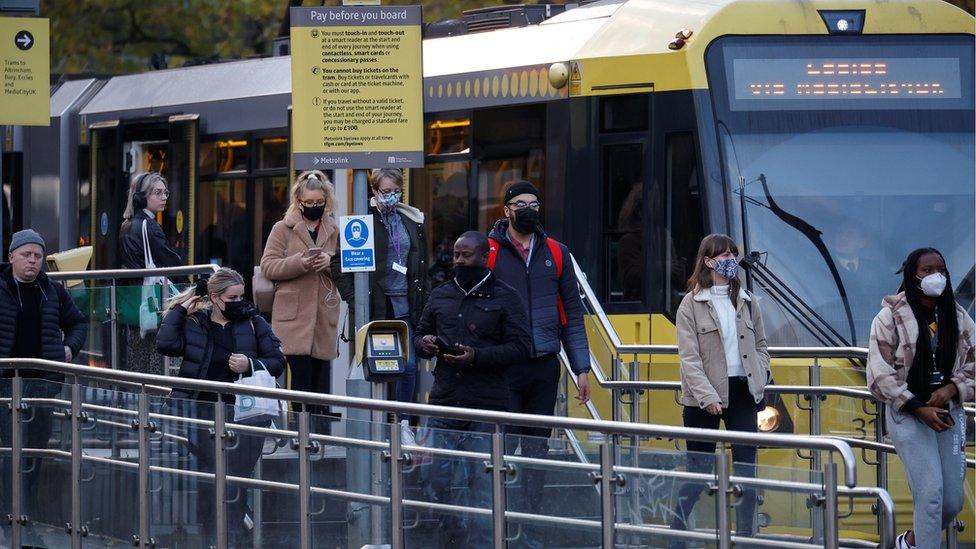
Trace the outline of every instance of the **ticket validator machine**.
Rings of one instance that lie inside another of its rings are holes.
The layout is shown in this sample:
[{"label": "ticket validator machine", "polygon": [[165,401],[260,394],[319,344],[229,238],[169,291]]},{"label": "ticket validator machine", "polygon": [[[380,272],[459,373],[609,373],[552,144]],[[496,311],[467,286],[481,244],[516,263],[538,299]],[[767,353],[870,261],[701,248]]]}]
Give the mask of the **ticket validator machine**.
[{"label": "ticket validator machine", "polygon": [[357,331],[355,343],[356,362],[362,365],[364,377],[368,382],[383,383],[397,381],[405,371],[409,355],[410,346],[408,342],[409,334],[407,324],[399,320],[380,320],[367,323]]}]

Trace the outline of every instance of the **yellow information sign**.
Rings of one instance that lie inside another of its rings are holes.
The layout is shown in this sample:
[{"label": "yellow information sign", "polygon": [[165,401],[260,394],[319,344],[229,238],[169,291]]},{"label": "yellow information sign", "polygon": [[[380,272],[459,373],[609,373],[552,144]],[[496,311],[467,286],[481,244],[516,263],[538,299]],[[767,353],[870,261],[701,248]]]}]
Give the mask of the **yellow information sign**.
[{"label": "yellow information sign", "polygon": [[46,126],[50,125],[50,65],[49,20],[44,18],[0,17],[0,70],[3,76],[2,88],[0,88],[0,124]]},{"label": "yellow information sign", "polygon": [[414,168],[423,166],[423,93],[421,15],[421,6],[350,6],[346,7],[291,8],[291,37],[293,136],[294,161],[297,169],[360,168]]}]

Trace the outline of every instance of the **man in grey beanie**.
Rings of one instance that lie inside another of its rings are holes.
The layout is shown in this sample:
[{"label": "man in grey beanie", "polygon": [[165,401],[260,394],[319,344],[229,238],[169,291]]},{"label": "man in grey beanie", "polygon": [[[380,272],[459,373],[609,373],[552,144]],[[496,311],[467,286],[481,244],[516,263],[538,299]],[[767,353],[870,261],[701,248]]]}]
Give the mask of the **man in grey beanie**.
[{"label": "man in grey beanie", "polygon": [[[63,285],[49,279],[42,271],[45,252],[45,241],[35,230],[27,229],[13,233],[9,250],[9,263],[0,263],[0,358],[43,359],[69,363],[83,347],[87,333],[87,320],[74,304]],[[22,424],[22,440],[27,448],[48,448],[53,425],[52,408],[32,405],[32,420]],[[34,369],[20,369],[17,374],[24,379],[22,395],[26,398],[51,398],[60,392],[63,375]],[[29,516],[29,504],[41,471],[40,458],[24,457],[22,465],[22,483],[24,498],[21,513]],[[0,411],[0,446],[10,446],[12,427],[9,407],[1,406]],[[0,497],[0,516],[7,516],[12,498],[9,483]],[[0,458],[0,474],[9,480],[11,472],[10,457]],[[11,380],[0,378],[0,396],[9,398],[11,394]],[[14,374],[12,370],[1,370],[0,377],[9,378]]]}]

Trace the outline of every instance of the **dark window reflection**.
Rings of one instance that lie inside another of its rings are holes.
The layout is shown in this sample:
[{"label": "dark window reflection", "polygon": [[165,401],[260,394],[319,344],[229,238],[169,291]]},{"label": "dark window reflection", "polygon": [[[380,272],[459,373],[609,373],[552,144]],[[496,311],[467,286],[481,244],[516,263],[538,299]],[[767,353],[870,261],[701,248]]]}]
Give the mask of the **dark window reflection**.
[{"label": "dark window reflection", "polygon": [[623,144],[604,147],[605,230],[604,235],[607,252],[606,294],[611,302],[641,301],[643,297],[643,269],[644,262],[642,222],[643,196],[642,164],[643,160],[643,146],[639,144]]},{"label": "dark window reflection", "polygon": [[703,230],[701,193],[697,175],[697,156],[693,136],[690,132],[667,135],[668,175],[670,194],[670,229],[665,238],[665,245],[668,251],[670,274],[670,311],[675,312],[686,291],[687,281],[690,277],[694,268],[694,262],[701,239],[704,237]]},{"label": "dark window reflection", "polygon": [[425,212],[430,221],[428,225],[428,244],[430,252],[428,275],[432,287],[449,280],[453,265],[453,243],[459,235],[470,228],[468,216],[469,208],[468,175],[470,171],[470,162],[465,161],[428,164],[424,170],[414,171],[416,190],[414,204]]}]

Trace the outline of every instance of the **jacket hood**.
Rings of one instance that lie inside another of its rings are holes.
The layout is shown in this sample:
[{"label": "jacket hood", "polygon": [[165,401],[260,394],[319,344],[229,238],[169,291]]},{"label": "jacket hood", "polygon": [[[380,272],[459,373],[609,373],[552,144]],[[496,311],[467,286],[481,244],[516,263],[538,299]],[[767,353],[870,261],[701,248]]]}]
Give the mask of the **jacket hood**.
[{"label": "jacket hood", "polygon": [[[694,295],[695,301],[704,302],[709,302],[713,298],[709,288],[707,289],[696,288]],[[752,297],[740,286],[738,294],[738,298],[747,301],[752,301]]]},{"label": "jacket hood", "polygon": [[[510,222],[507,218],[503,218],[496,221],[488,235],[492,239],[502,242],[508,242],[508,233]],[[548,238],[547,234],[541,226],[537,226],[535,233],[535,235],[544,238]]]},{"label": "jacket hood", "polygon": [[[423,224],[425,220],[425,216],[423,212],[416,208],[402,202],[398,202],[395,207],[398,212],[405,217],[418,224]],[[378,206],[376,202],[375,197],[371,197],[369,204],[373,210],[379,211]]]},{"label": "jacket hood", "polygon": [[900,292],[900,293],[884,297],[881,304],[883,308],[889,309],[893,312],[904,306],[908,306],[907,298],[904,292]]}]

